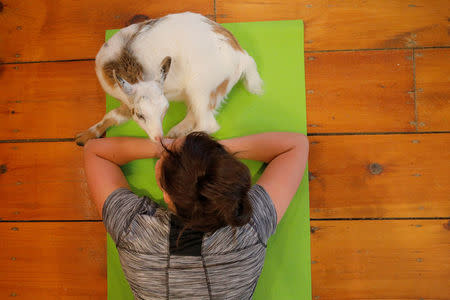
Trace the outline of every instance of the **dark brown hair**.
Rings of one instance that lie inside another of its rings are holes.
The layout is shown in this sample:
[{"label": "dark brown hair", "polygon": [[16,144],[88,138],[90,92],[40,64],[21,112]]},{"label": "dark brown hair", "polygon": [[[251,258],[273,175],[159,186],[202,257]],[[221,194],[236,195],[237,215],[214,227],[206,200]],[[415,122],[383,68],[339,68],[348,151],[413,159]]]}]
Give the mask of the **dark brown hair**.
[{"label": "dark brown hair", "polygon": [[248,223],[252,213],[252,209],[248,196],[248,192],[251,186],[251,176],[248,168],[230,153],[219,143],[207,134],[202,132],[193,132],[186,136],[183,144],[177,149],[169,149],[163,145],[168,154],[162,163],[160,182],[161,186],[170,197],[176,209],[176,214],[184,224],[185,229],[197,230],[204,232],[211,232],[227,225],[235,227],[244,225]]}]

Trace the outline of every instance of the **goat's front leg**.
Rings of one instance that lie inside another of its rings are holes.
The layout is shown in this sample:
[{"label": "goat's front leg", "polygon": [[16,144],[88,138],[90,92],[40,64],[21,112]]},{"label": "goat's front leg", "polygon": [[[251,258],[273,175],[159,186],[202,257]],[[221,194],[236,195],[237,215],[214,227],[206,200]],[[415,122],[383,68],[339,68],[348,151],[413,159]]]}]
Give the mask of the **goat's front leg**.
[{"label": "goat's front leg", "polygon": [[87,130],[80,133],[76,135],[75,140],[76,144],[80,146],[84,146],[88,140],[100,137],[110,126],[117,125],[121,124],[130,119],[132,115],[128,107],[124,103],[118,108],[112,110],[106,114],[101,121],[91,127]]},{"label": "goat's front leg", "polygon": [[214,115],[214,111],[212,110],[206,110],[199,112],[196,117],[196,126],[194,127],[192,131],[202,131],[208,134],[212,134],[216,132],[220,129],[220,125],[217,122]]},{"label": "goat's front leg", "polygon": [[220,127],[215,118],[214,113],[215,112],[214,108],[215,106],[210,104],[210,100],[211,101],[216,99],[209,100],[211,99],[208,97],[197,97],[196,102],[191,104],[191,108],[195,121],[195,125],[192,131],[202,131],[208,134],[212,134],[218,131]]},{"label": "goat's front leg", "polygon": [[188,110],[187,113],[185,117],[181,122],[176,125],[169,131],[167,136],[170,138],[175,138],[179,137],[184,136],[191,132],[195,125],[195,120],[194,115],[190,108],[188,106]]}]

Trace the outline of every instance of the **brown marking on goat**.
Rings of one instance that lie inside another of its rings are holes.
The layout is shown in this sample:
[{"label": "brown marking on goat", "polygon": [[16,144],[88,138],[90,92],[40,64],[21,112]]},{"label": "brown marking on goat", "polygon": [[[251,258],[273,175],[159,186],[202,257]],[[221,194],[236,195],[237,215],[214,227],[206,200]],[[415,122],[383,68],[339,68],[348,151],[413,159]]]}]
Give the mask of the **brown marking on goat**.
[{"label": "brown marking on goat", "polygon": [[227,89],[229,81],[229,79],[225,79],[222,83],[217,86],[217,88],[210,92],[210,104],[209,106],[211,110],[215,109],[216,106],[219,98],[225,96]]},{"label": "brown marking on goat", "polygon": [[128,47],[124,47],[118,58],[114,60],[108,62],[103,65],[103,73],[105,78],[109,85],[113,86],[115,85],[114,70],[117,75],[131,84],[134,84],[143,79],[143,68],[141,64],[136,60],[136,58]]},{"label": "brown marking on goat", "polygon": [[144,21],[140,27],[140,29],[145,28],[143,27],[148,27],[148,29],[149,29],[155,26],[156,24],[165,19],[165,17],[161,17],[163,18],[153,19],[151,19]]},{"label": "brown marking on goat", "polygon": [[[105,133],[106,129],[114,125],[118,124],[118,120],[111,118],[107,118],[98,123],[95,127],[88,130],[82,132],[76,135],[75,140],[76,144],[80,146],[84,146],[88,140],[96,138],[103,135]],[[122,116],[127,118],[131,118],[132,114],[131,110],[129,109],[127,105],[123,104],[114,110],[118,114]]]},{"label": "brown marking on goat", "polygon": [[84,146],[90,139],[94,139],[102,135],[106,130],[108,128],[118,123],[116,119],[110,118],[109,118],[102,121],[96,125],[94,129],[90,129],[80,133],[75,137],[75,141],[77,145],[82,146]]},{"label": "brown marking on goat", "polygon": [[161,21],[165,19],[165,17],[161,17],[163,18],[155,19],[149,19],[143,22],[139,23],[137,23],[137,29],[131,36],[127,44],[128,45],[133,42],[138,35],[147,31],[151,29],[155,26]]},{"label": "brown marking on goat", "polygon": [[95,132],[92,130],[86,130],[76,135],[75,140],[76,144],[79,146],[83,146],[89,141],[87,140],[93,139],[97,137]]},{"label": "brown marking on goat", "polygon": [[[138,35],[154,27],[156,24],[165,19],[165,17],[157,19],[150,19],[143,22],[137,24],[136,31],[130,36],[128,40],[123,47],[121,52],[119,56],[115,59],[108,62],[103,65],[103,73],[105,78],[107,82],[110,86],[114,86],[116,82],[113,74],[113,70],[115,70],[116,75],[120,77],[125,80],[131,84],[134,84],[143,79],[143,69],[142,65],[138,62],[131,49],[131,45],[135,40]],[[145,27],[145,31],[141,31],[144,29]]]},{"label": "brown marking on goat", "polygon": [[171,64],[172,60],[171,57],[168,56],[164,58],[161,64],[161,72],[162,76],[161,80],[164,82],[170,69]]},{"label": "brown marking on goat", "polygon": [[118,124],[118,122],[117,120],[112,118],[108,118],[96,126],[97,131],[103,134],[106,130],[108,128],[114,125]]},{"label": "brown marking on goat", "polygon": [[205,18],[204,21],[212,26],[212,29],[214,33],[221,35],[225,38],[225,40],[231,47],[237,51],[239,51],[244,52],[237,40],[231,32],[219,24],[209,19]]},{"label": "brown marking on goat", "polygon": [[[103,120],[95,126],[95,130],[96,129],[98,134],[101,135],[106,131],[106,129],[110,127],[119,123],[117,119],[110,117]],[[132,114],[130,109],[129,109],[127,105],[123,104],[122,105],[115,109],[114,111],[118,114],[122,116],[127,118],[131,118]]]},{"label": "brown marking on goat", "polygon": [[[117,113],[123,116],[124,117],[131,118],[132,116],[132,112],[127,105],[123,104],[122,105],[115,109],[116,113]],[[134,109],[133,110],[134,112]]]},{"label": "brown marking on goat", "polygon": [[126,22],[126,26],[132,25],[133,24],[140,23],[142,22],[150,19],[147,15],[139,14],[137,15],[135,15],[130,19]]},{"label": "brown marking on goat", "polygon": [[[95,128],[100,136],[106,131],[106,129],[110,127],[119,123],[117,119],[110,117],[103,120],[95,126]],[[132,115],[131,111],[127,105],[123,104],[122,105],[115,109],[115,113],[127,118],[131,118],[133,116]]]}]

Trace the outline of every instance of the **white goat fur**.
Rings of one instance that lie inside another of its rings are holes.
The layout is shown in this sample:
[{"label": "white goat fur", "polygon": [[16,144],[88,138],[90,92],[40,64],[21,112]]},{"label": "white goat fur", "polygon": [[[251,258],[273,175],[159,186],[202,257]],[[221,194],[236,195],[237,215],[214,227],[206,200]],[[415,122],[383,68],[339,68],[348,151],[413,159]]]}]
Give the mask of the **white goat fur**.
[{"label": "white goat fur", "polygon": [[[187,114],[184,120],[170,130],[168,137],[178,137],[193,131],[202,131],[212,134],[220,128],[214,116],[228,93],[243,76],[245,86],[249,92],[262,95],[262,81],[258,73],[255,62],[251,56],[236,43],[233,48],[232,42],[226,35],[227,31],[214,22],[199,14],[187,13],[173,14],[158,20],[152,25],[146,26],[134,24],[122,29],[103,45],[96,57],[96,72],[100,82],[105,91],[123,103],[122,111],[114,110],[105,115],[103,120],[89,129],[87,137],[82,134],[78,136],[82,144],[91,138],[100,136],[105,129],[105,122],[108,126],[120,124],[131,117],[141,126],[152,139],[163,137],[162,122],[169,105],[168,101],[185,101],[187,106]],[[130,51],[142,67],[142,80],[133,84],[117,78],[114,85],[106,78],[103,68],[106,63],[119,57],[131,36],[134,42],[128,44]],[[170,68],[165,79],[165,74],[161,73],[161,63],[167,57],[171,58]],[[122,113],[127,107],[131,113]]]}]

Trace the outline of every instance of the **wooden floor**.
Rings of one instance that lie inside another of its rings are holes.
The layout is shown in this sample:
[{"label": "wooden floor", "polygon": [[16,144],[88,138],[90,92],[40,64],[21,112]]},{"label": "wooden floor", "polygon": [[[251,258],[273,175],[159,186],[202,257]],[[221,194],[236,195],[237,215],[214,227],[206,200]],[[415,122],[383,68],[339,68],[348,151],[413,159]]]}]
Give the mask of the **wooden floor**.
[{"label": "wooden floor", "polygon": [[102,43],[105,29],[119,28],[140,20],[188,10],[201,13],[220,22],[303,19],[305,23],[305,51],[308,129],[310,144],[311,260],[313,299],[450,299],[450,73],[449,2],[444,0],[315,0],[203,0],[143,1],[96,0],[26,1],[0,0],[0,219],[0,299],[106,299],[106,269],[105,230],[89,198],[82,166],[82,151],[72,140],[75,133],[85,129],[100,119],[105,112],[105,96],[95,77],[93,59]]}]

